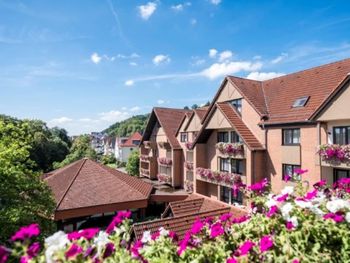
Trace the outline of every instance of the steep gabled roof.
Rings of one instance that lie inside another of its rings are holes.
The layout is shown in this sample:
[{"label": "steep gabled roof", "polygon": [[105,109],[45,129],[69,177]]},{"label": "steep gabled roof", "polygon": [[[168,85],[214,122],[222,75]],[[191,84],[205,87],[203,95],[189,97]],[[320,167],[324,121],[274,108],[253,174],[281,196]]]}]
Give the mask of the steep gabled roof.
[{"label": "steep gabled roof", "polygon": [[155,107],[152,112],[149,120],[146,127],[141,143],[149,139],[151,135],[153,128],[157,121],[158,121],[160,125],[163,129],[172,148],[175,149],[182,149],[176,137],[176,133],[183,120],[187,116],[185,115],[192,111],[182,109],[162,108]]},{"label": "steep gabled roof", "polygon": [[94,161],[87,159],[82,159],[60,169],[54,171],[48,174],[44,177],[44,181],[49,185],[53,192],[56,203],[56,211],[82,208],[89,207],[128,202],[144,200],[148,200],[153,188],[151,184],[145,182],[140,179],[102,165]]},{"label": "steep gabled roof", "polygon": [[136,132],[132,134],[127,140],[127,141],[120,145],[120,147],[136,147],[139,145],[136,145],[132,142],[136,140],[141,141],[142,135],[138,132]]}]

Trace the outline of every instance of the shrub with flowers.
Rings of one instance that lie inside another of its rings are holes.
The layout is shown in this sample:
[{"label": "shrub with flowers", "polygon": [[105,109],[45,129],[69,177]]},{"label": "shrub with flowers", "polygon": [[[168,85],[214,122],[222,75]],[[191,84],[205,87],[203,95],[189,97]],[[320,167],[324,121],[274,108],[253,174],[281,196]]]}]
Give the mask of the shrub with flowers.
[{"label": "shrub with flowers", "polygon": [[318,152],[321,157],[323,161],[331,163],[339,163],[337,164],[343,163],[350,164],[350,145],[345,145],[329,144],[325,144],[320,146]]},{"label": "shrub with flowers", "polygon": [[232,173],[225,172],[213,171],[209,169],[198,167],[196,170],[196,174],[201,178],[208,181],[217,183],[232,186],[236,184],[240,184],[241,182],[241,175]]},{"label": "shrub with flowers", "polygon": [[220,142],[216,144],[216,148],[221,154],[231,156],[243,155],[244,151],[244,148],[242,143],[228,143]]},{"label": "shrub with flowers", "polygon": [[45,244],[38,244],[36,239],[40,231],[38,226],[34,224],[20,229],[11,239],[12,247],[8,248],[0,246],[0,263],[10,260],[18,262],[148,262],[216,262],[220,263],[275,262],[288,262],[292,263],[305,262],[350,262],[350,178],[340,179],[332,188],[327,187],[325,181],[321,181],[308,190],[304,187],[302,193],[298,194],[294,187],[288,186],[279,194],[273,194],[268,191],[269,185],[266,180],[251,186],[239,186],[241,190],[247,191],[253,196],[252,205],[247,215],[236,218],[230,212],[217,218],[197,219],[189,230],[179,239],[176,234],[163,228],[153,233],[145,231],[141,239],[130,242],[130,212],[119,212],[107,229],[103,231],[95,228],[83,230],[67,234],[59,232],[45,239]]},{"label": "shrub with flowers", "polygon": [[169,166],[173,165],[172,164],[172,159],[164,157],[159,157],[158,159],[158,163],[162,165]]},{"label": "shrub with flowers", "polygon": [[193,171],[194,166],[193,162],[185,161],[185,168],[189,171]]},{"label": "shrub with flowers", "polygon": [[160,172],[157,176],[159,182],[169,184],[171,183],[171,176],[166,174],[161,173]]}]

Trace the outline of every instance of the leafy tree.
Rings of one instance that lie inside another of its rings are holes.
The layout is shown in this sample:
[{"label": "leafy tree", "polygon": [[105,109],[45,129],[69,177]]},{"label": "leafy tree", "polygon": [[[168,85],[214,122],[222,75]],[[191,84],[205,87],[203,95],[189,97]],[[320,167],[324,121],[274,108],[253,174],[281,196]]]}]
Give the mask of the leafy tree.
[{"label": "leafy tree", "polygon": [[135,176],[139,176],[139,152],[137,151],[133,151],[130,155],[127,162],[126,166],[126,170],[129,175]]},{"label": "leafy tree", "polygon": [[196,104],[193,104],[191,107],[191,109],[196,109],[200,107]]},{"label": "leafy tree", "polygon": [[210,101],[208,101],[203,105],[206,106],[210,106]]},{"label": "leafy tree", "polygon": [[116,164],[117,162],[117,161],[114,155],[112,154],[108,154],[110,155],[103,155],[101,158],[101,163],[105,165],[110,164]]},{"label": "leafy tree", "polygon": [[97,154],[95,150],[91,147],[91,140],[89,136],[90,135],[79,135],[73,142],[71,147],[70,152],[62,162],[54,164],[54,169],[59,168],[69,164],[75,161],[79,160],[83,158],[88,158],[93,160],[97,160]]},{"label": "leafy tree", "polygon": [[104,132],[111,136],[117,136],[126,137],[131,135],[135,132],[144,130],[149,116],[149,114],[144,114],[146,115],[137,115],[120,122],[118,122],[112,125],[108,128],[103,131]]},{"label": "leafy tree", "polygon": [[185,110],[189,110],[191,109],[187,106],[185,106],[184,108]]},{"label": "leafy tree", "polygon": [[1,231],[0,240],[5,243],[12,233],[21,226],[35,222],[39,223],[43,232],[50,233],[53,227],[52,221],[48,218],[52,216],[55,204],[48,186],[39,178],[39,174],[32,171],[36,167],[36,163],[30,159],[30,153],[32,150],[33,137],[31,128],[29,123],[10,118],[0,118],[0,227]]}]

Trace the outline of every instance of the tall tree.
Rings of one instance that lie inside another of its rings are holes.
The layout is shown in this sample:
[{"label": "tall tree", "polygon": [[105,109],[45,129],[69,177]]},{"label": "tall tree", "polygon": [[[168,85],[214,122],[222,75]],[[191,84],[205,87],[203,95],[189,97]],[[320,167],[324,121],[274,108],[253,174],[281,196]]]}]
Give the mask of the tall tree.
[{"label": "tall tree", "polygon": [[139,176],[139,152],[137,151],[133,151],[130,155],[127,162],[126,166],[126,170],[129,175],[135,176]]}]

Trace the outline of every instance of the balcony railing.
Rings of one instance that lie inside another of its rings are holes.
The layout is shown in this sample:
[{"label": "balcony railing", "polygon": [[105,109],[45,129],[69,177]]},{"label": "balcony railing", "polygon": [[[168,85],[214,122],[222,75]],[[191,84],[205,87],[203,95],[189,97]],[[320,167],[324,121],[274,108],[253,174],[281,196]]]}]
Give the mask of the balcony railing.
[{"label": "balcony railing", "polygon": [[161,173],[160,172],[157,176],[159,182],[169,184],[171,184],[171,176],[167,174]]},{"label": "balcony railing", "polygon": [[213,171],[212,170],[199,167],[199,168],[196,169],[196,172],[197,178],[206,181],[213,183],[221,184],[225,185],[232,186],[235,184],[238,184],[242,182],[242,176],[239,174],[225,172]]},{"label": "balcony railing", "polygon": [[216,148],[221,155],[232,157],[239,157],[243,158],[244,156],[244,148],[242,143],[228,143],[220,142],[216,144]]},{"label": "balcony railing", "polygon": [[159,157],[158,160],[159,165],[167,166],[171,166],[172,164],[172,159],[164,157]]},{"label": "balcony railing", "polygon": [[185,164],[185,168],[189,171],[193,171],[194,167],[194,166],[193,162],[186,161]]},{"label": "balcony railing", "polygon": [[140,160],[146,162],[150,161],[149,160],[149,156],[147,155],[140,155]]},{"label": "balcony railing", "polygon": [[348,166],[350,165],[350,145],[327,144],[326,144],[320,146],[318,150],[318,154],[319,154],[323,163],[326,164],[333,166],[345,165]]},{"label": "balcony railing", "polygon": [[150,176],[150,172],[149,169],[140,168],[141,177],[142,176],[149,177]]}]

